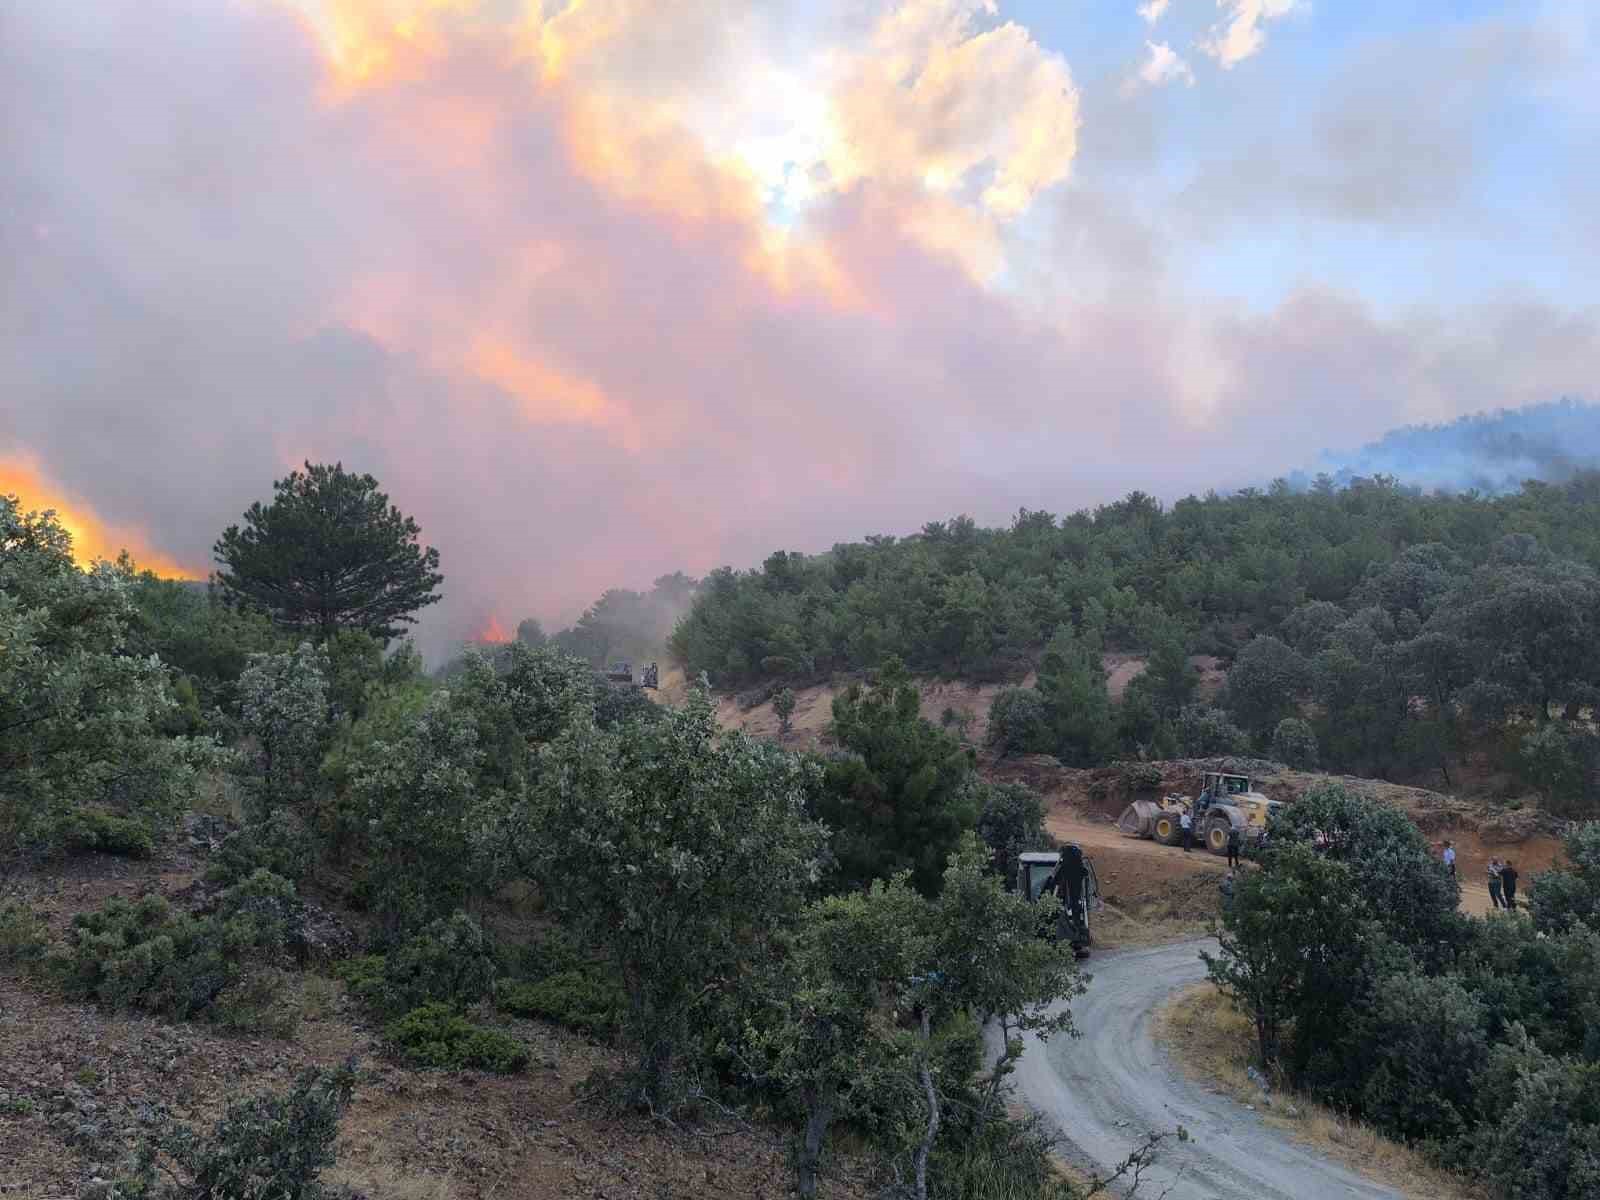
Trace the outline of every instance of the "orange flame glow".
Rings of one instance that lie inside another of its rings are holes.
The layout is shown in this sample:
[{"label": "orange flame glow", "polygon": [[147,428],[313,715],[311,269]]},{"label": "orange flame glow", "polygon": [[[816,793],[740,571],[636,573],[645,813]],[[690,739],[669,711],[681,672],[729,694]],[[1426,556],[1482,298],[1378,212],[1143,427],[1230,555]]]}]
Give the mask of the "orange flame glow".
[{"label": "orange flame glow", "polygon": [[491,615],[485,625],[475,636],[473,641],[484,644],[501,644],[509,642],[511,638],[499,621],[497,616]]},{"label": "orange flame glow", "polygon": [[88,566],[97,560],[113,560],[125,549],[141,570],[148,570],[164,578],[189,580],[202,578],[204,573],[198,572],[155,550],[140,531],[106,522],[87,505],[70,499],[63,491],[49,483],[35,464],[29,459],[0,460],[0,495],[16,496],[23,511],[54,510],[59,523],[71,536],[74,559],[82,566]]}]

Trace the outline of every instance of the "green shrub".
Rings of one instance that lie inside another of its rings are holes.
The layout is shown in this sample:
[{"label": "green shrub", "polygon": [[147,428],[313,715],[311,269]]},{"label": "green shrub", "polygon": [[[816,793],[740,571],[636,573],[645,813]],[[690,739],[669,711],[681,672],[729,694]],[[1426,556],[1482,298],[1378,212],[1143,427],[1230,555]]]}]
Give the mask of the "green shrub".
[{"label": "green shrub", "polygon": [[1003,756],[1015,753],[1048,753],[1055,749],[1054,733],[1047,704],[1043,696],[1033,688],[1009,687],[998,692],[991,706],[988,727],[988,740]]},{"label": "green shrub", "polygon": [[504,1033],[468,1022],[447,1003],[433,1002],[413,1010],[386,1028],[385,1035],[408,1060],[423,1067],[443,1069],[475,1068],[501,1074],[515,1073],[528,1063],[530,1055],[528,1049],[518,1040]]},{"label": "green shrub", "polygon": [[1597,756],[1597,739],[1586,731],[1573,729],[1560,722],[1548,722],[1522,737],[1519,744],[1519,765],[1522,778],[1538,792],[1545,807],[1554,814],[1565,816],[1588,815],[1592,808],[1588,787]]},{"label": "green shrub", "polygon": [[250,968],[281,949],[285,934],[260,899],[269,879],[258,882],[255,889],[235,898],[233,909],[205,918],[174,912],[162,897],[146,896],[133,903],[116,897],[97,912],[77,915],[69,928],[65,948],[53,963],[68,996],[94,1001],[114,1010],[138,1009],[176,1020],[190,1019],[210,1010],[221,994]]},{"label": "green shrub", "polygon": [[93,1193],[99,1200],[324,1200],[338,1194],[320,1183],[321,1172],[334,1164],[339,1121],[350,1102],[356,1080],[354,1061],[332,1071],[307,1070],[288,1093],[281,1096],[263,1095],[231,1103],[208,1137],[180,1124],[164,1123],[135,1152],[131,1175]]},{"label": "green shrub", "polygon": [[1152,792],[1159,790],[1162,786],[1163,776],[1160,768],[1151,763],[1137,762],[1126,762],[1118,765],[1125,790],[1131,793]]},{"label": "green shrub", "polygon": [[335,974],[346,982],[352,995],[371,1010],[386,1017],[404,1013],[436,1000],[460,1011],[489,997],[499,968],[492,943],[473,919],[460,911],[450,917],[438,920],[387,955],[374,955],[346,961],[335,968]]},{"label": "green shrub", "polygon": [[311,837],[298,818],[286,810],[279,809],[259,821],[226,836],[206,870],[206,878],[214,882],[230,884],[247,878],[259,868],[291,880],[301,880],[309,871],[315,857]]},{"label": "green shrub", "polygon": [[1180,752],[1185,757],[1205,757],[1243,754],[1249,750],[1249,736],[1233,722],[1226,713],[1218,709],[1200,705],[1188,705],[1181,710],[1178,717],[1176,731]]},{"label": "green shrub", "polygon": [[1444,1141],[1468,1133],[1475,1110],[1474,1076],[1487,1057],[1486,1007],[1458,978],[1408,972],[1379,978],[1366,1011],[1361,1014],[1360,1066],[1364,1079],[1360,1095],[1361,1109],[1368,1119],[1410,1141]]},{"label": "green shrub", "polygon": [[1058,1139],[1035,1113],[1024,1118],[993,1117],[976,1130],[955,1122],[942,1134],[931,1157],[929,1173],[929,1195],[944,1200],[1072,1200],[1080,1194],[1061,1175],[1054,1162]]},{"label": "green shrub", "polygon": [[298,1009],[284,1000],[288,979],[287,974],[275,967],[257,966],[245,970],[218,994],[208,1015],[211,1022],[222,1029],[240,1033],[255,1033],[283,1039],[291,1038],[297,1029],[300,1014]]},{"label": "green shrub", "polygon": [[78,808],[62,815],[56,826],[56,840],[68,854],[98,852],[140,859],[149,858],[153,850],[153,838],[148,828],[140,821],[89,808]]},{"label": "green shrub", "polygon": [[590,970],[566,970],[536,982],[521,981],[504,984],[496,992],[496,1005],[503,1011],[517,1016],[542,1018],[602,1038],[613,1038],[620,1026],[625,997],[620,987],[613,981]]},{"label": "green shrub", "polygon": [[434,922],[388,955],[385,964],[386,984],[400,1011],[407,1011],[430,1001],[443,1001],[459,1009],[479,1002],[489,996],[499,969],[493,945],[477,922],[465,913],[459,912]]},{"label": "green shrub", "polygon": [[0,905],[0,969],[28,969],[43,957],[49,942],[48,931],[44,923],[24,901],[10,900]]},{"label": "green shrub", "polygon": [[1295,716],[1280,720],[1274,731],[1271,741],[1271,752],[1273,757],[1293,768],[1307,770],[1316,768],[1319,761],[1319,750],[1315,734],[1308,722]]},{"label": "green shrub", "polygon": [[1581,1200],[1600,1194],[1600,1064],[1554,1058],[1539,1051],[1519,1029],[1514,1029],[1511,1041],[1494,1049],[1487,1067],[1477,1076],[1478,1094],[1484,1098],[1483,1122],[1477,1128],[1471,1147],[1478,1172],[1496,1195],[1514,1196],[1521,1200]]},{"label": "green shrub", "polygon": [[382,1013],[388,1008],[385,974],[386,955],[366,955],[345,960],[332,966],[332,973],[345,984],[352,997],[369,1009]]},{"label": "green shrub", "polygon": [[1026,786],[1012,783],[992,784],[984,782],[976,785],[983,800],[976,830],[991,855],[992,869],[1000,876],[1008,890],[1015,888],[1020,855],[1026,851],[1049,849],[1055,845],[1055,839],[1044,826],[1044,805],[1040,796]]},{"label": "green shrub", "polygon": [[299,954],[303,949],[303,905],[292,882],[265,869],[257,869],[246,879],[225,890],[219,900],[216,918],[234,930],[234,941],[247,941],[256,949],[269,954],[289,949]]},{"label": "green shrub", "polygon": [[[772,702],[774,713],[778,716],[780,723],[780,732],[787,734],[790,730],[792,717],[797,705],[797,700],[792,688],[785,687],[777,693]],[[951,714],[951,709],[946,709],[947,716]],[[948,726],[952,722],[948,720],[944,723]]]},{"label": "green shrub", "polygon": [[583,949],[571,935],[557,927],[544,932],[532,942],[507,949],[508,966],[507,973],[520,980],[537,981],[563,971],[580,969],[589,961]]}]

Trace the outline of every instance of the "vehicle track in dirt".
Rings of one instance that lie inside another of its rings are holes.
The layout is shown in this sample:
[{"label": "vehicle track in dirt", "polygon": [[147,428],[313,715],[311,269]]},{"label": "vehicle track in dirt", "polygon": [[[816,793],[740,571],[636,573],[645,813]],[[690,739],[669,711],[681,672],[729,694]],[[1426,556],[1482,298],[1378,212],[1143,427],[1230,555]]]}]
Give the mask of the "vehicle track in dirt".
[{"label": "vehicle track in dirt", "polygon": [[1186,1128],[1190,1141],[1164,1143],[1137,1194],[1187,1200],[1405,1200],[1402,1194],[1333,1162],[1266,1124],[1258,1113],[1185,1077],[1153,1035],[1154,1016],[1169,996],[1206,976],[1198,951],[1216,944],[1203,939],[1155,948],[1094,956],[1087,965],[1093,977],[1086,994],[1073,1004],[1074,1019],[1082,1037],[1041,1043],[1030,1035],[1015,1077],[1023,1101],[1053,1122],[1065,1139],[1069,1159],[1106,1175],[1151,1133]]}]

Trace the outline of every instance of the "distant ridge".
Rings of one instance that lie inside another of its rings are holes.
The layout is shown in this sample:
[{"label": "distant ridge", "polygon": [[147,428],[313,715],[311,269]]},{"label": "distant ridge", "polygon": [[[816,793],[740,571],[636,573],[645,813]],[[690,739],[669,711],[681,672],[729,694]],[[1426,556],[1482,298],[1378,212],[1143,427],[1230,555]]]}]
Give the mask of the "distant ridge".
[{"label": "distant ridge", "polygon": [[1324,451],[1314,466],[1287,476],[1292,486],[1307,488],[1320,473],[1342,485],[1358,477],[1393,476],[1401,483],[1427,491],[1505,493],[1517,491],[1527,479],[1560,483],[1585,470],[1600,470],[1600,406],[1568,398],[1520,408],[1467,416],[1445,424],[1403,426],[1354,451]]}]

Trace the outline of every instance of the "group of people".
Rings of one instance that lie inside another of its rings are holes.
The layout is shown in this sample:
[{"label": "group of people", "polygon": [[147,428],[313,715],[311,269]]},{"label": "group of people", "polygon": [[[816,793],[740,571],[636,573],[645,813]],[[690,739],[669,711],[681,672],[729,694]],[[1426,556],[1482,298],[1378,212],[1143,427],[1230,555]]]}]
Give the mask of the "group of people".
[{"label": "group of people", "polygon": [[1516,910],[1516,889],[1519,876],[1512,861],[1491,858],[1487,866],[1488,886],[1492,906],[1497,909]]},{"label": "group of people", "polygon": [[[1516,907],[1516,892],[1519,875],[1512,861],[1495,857],[1490,859],[1487,865],[1488,887],[1492,908],[1513,911]],[[1443,843],[1441,859],[1452,878],[1456,876],[1457,853],[1452,841],[1446,839]]]}]

